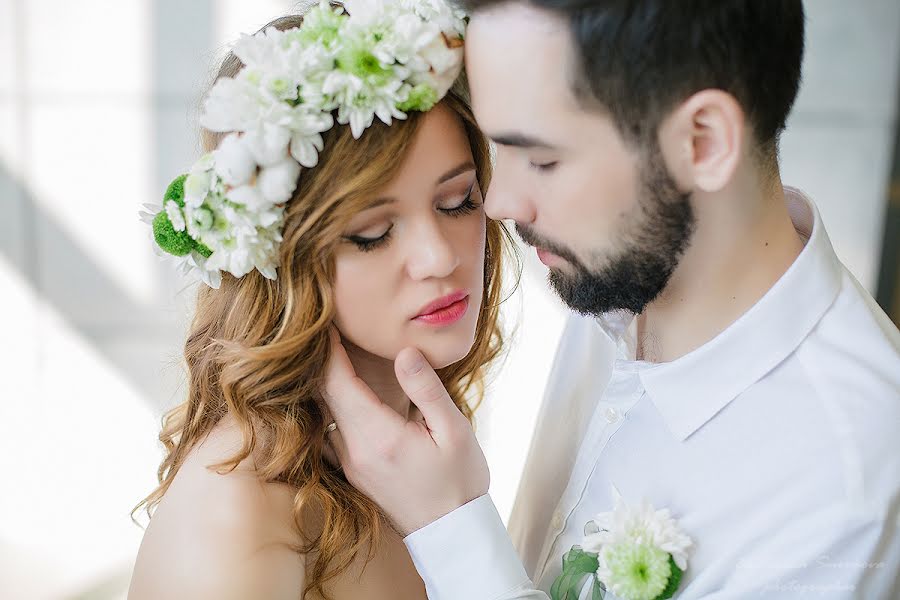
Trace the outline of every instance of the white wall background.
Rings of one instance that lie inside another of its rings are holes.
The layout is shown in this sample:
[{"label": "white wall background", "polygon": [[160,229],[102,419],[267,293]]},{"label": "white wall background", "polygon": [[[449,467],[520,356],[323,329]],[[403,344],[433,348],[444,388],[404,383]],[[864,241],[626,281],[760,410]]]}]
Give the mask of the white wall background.
[{"label": "white wall background", "polygon": [[[123,598],[141,531],[128,520],[129,509],[153,486],[160,453],[155,440],[162,408],[177,402],[182,391],[179,356],[193,291],[154,256],[136,212],[143,202],[157,202],[169,179],[197,156],[196,105],[226,42],[290,9],[295,3],[281,0],[178,2],[174,0],[0,0],[0,367],[0,598]],[[782,147],[785,181],[810,191],[818,202],[838,253],[870,290],[875,284],[897,103],[900,5],[896,0],[807,0],[809,28],[805,83]],[[544,285],[544,269],[528,252],[521,291],[509,301],[505,318],[519,325],[515,344],[483,410],[479,432],[493,469],[492,493],[503,515],[509,513],[543,386],[565,313]]]}]

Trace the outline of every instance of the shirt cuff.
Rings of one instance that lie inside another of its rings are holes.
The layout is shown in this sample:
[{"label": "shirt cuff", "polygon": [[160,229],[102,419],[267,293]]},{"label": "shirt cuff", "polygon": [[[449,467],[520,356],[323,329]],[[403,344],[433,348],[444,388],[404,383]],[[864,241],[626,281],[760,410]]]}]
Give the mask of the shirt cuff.
[{"label": "shirt cuff", "polygon": [[429,600],[458,600],[462,598],[473,600],[487,600],[499,598],[513,590],[520,589],[531,584],[495,506],[489,495],[485,494],[407,536],[404,540],[419,574],[425,583]]}]

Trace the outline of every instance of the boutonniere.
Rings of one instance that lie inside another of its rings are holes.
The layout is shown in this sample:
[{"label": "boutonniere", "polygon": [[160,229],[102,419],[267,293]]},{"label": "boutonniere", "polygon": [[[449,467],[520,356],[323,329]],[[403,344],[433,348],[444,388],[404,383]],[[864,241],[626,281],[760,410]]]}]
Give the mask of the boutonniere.
[{"label": "boutonniere", "polygon": [[687,567],[687,551],[692,545],[692,541],[680,528],[667,509],[656,510],[645,500],[637,507],[628,506],[614,486],[615,505],[612,511],[602,513],[587,523],[582,544],[573,546],[563,557],[563,570],[551,588],[551,600],[577,600],[589,581],[592,589],[590,599],[602,600],[607,589],[623,600],[664,600],[673,596]]}]

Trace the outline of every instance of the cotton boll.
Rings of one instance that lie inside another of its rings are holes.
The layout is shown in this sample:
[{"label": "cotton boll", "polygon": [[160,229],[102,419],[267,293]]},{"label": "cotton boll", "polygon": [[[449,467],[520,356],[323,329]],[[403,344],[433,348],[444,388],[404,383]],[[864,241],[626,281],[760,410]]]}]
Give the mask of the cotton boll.
[{"label": "cotton boll", "polygon": [[284,203],[288,201],[296,187],[301,168],[299,164],[289,157],[280,163],[263,169],[258,177],[257,186],[262,196],[265,200],[274,204]]},{"label": "cotton boll", "polygon": [[217,149],[213,152],[215,161],[214,170],[226,184],[232,186],[240,186],[248,182],[256,171],[256,162],[247,145],[237,134],[229,134],[221,143]]},{"label": "cotton boll", "polygon": [[291,136],[290,129],[269,123],[264,123],[262,127],[251,130],[244,135],[244,139],[250,152],[257,163],[263,167],[268,167],[279,163],[285,159]]}]

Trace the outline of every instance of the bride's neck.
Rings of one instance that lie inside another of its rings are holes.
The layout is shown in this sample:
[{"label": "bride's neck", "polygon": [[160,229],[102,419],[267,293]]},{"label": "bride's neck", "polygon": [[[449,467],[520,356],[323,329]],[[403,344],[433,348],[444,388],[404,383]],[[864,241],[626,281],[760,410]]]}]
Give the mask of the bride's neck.
[{"label": "bride's neck", "polygon": [[393,361],[374,355],[364,350],[344,339],[343,344],[357,375],[366,383],[381,400],[405,418],[409,418],[409,411],[411,403],[396,378]]}]

